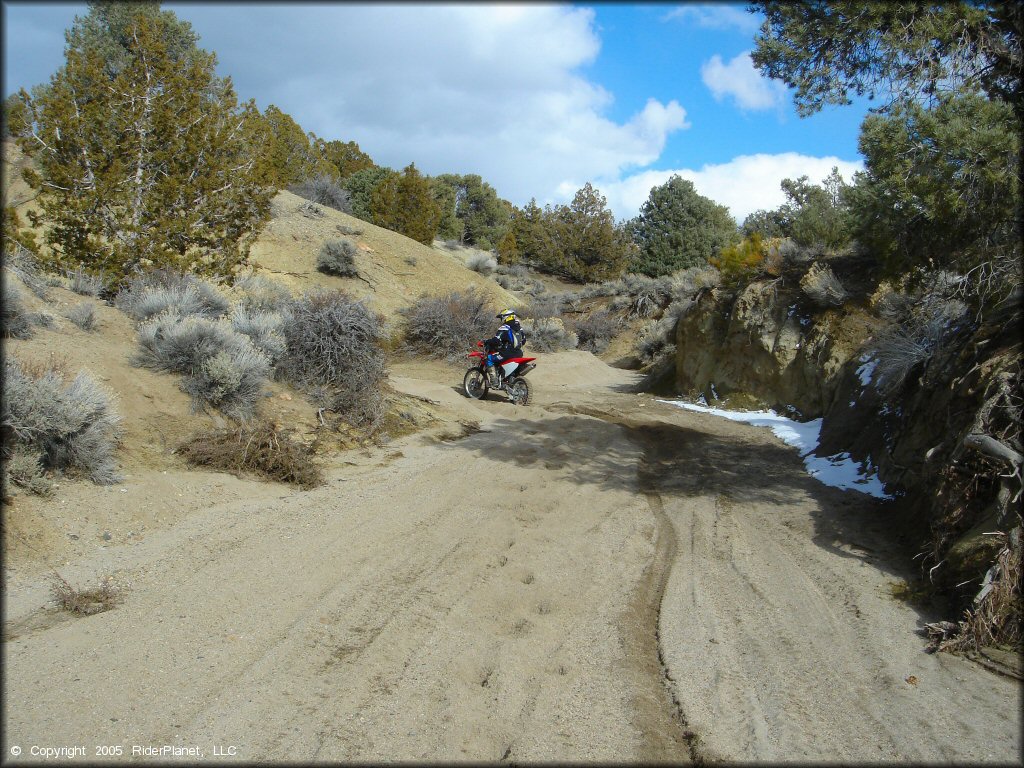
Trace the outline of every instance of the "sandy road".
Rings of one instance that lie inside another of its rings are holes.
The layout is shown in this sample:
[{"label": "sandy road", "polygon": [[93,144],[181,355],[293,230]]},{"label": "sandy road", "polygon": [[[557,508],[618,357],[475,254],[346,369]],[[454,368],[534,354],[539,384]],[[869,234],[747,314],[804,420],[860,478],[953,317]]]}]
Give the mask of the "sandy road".
[{"label": "sandy road", "polygon": [[392,374],[397,388],[435,401],[453,427],[396,442],[355,466],[339,467],[323,489],[258,496],[205,508],[132,547],[109,547],[74,564],[77,573],[117,573],[131,588],[118,609],[77,620],[40,606],[38,585],[23,577],[7,583],[3,755],[16,745],[74,746],[123,745],[197,747],[211,760],[215,748],[242,761],[546,761],[687,762],[692,759],[1006,762],[1021,756],[1017,685],[955,658],[922,654],[915,612],[887,596],[895,560],[884,544],[884,514],[870,501],[825,488],[804,475],[796,454],[757,429],[671,408],[628,392],[632,377],[579,352],[545,356],[534,375],[537,403],[520,409],[496,397],[480,404],[460,397],[442,366],[399,366]]}]

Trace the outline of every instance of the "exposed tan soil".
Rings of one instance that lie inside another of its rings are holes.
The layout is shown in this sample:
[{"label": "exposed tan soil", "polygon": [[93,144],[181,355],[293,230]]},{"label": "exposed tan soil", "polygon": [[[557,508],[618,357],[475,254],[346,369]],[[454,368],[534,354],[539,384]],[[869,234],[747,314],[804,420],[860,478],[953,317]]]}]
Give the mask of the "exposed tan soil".
[{"label": "exposed tan soil", "polygon": [[[924,654],[917,612],[889,597],[889,584],[901,575],[885,542],[885,512],[867,497],[826,488],[804,474],[798,456],[765,431],[672,408],[629,391],[636,375],[608,367],[585,352],[544,355],[533,377],[536,404],[518,408],[494,393],[481,403],[459,394],[460,367],[401,361],[391,371],[396,389],[432,401],[438,426],[381,447],[340,456],[326,487],[306,492],[226,476],[172,469],[105,489],[69,482],[46,504],[14,504],[8,518],[32,548],[13,540],[6,563],[4,754],[14,745],[171,745],[236,748],[239,760],[687,761],[691,759],[964,762],[1016,760],[1021,749],[1017,684],[956,657]],[[47,605],[45,567],[59,551],[65,577],[83,586],[111,574],[124,589],[124,602],[113,610],[79,619]],[[128,535],[116,525],[168,517]],[[76,547],[49,545],[75,529]],[[109,542],[96,533],[102,528],[118,529]]]}]

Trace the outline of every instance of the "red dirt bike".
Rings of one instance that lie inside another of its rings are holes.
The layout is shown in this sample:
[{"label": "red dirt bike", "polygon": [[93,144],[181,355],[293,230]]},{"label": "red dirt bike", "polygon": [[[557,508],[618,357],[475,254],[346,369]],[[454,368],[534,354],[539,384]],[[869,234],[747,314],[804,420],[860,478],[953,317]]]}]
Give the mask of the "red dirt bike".
[{"label": "red dirt bike", "polygon": [[[499,361],[494,353],[489,351],[470,351],[468,356],[475,364],[466,371],[462,388],[467,396],[474,399],[484,399],[489,389],[498,389],[506,392],[510,401],[518,405],[528,405],[531,398],[530,384],[523,377],[537,366],[532,362],[537,359],[533,357],[516,357]],[[484,343],[480,341],[476,346],[483,347]]]}]

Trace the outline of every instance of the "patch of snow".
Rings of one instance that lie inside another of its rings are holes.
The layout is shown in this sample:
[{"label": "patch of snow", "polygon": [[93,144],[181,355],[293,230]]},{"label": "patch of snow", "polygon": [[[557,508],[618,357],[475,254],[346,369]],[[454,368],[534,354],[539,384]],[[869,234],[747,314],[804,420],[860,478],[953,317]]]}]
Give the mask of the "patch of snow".
[{"label": "patch of snow", "polygon": [[712,395],[712,399],[716,401],[720,399],[715,388],[713,383],[709,383],[709,387]]},{"label": "patch of snow", "polygon": [[819,443],[822,418],[800,423],[771,411],[730,411],[678,400],[658,400],[661,402],[688,410],[719,416],[731,420],[769,428],[784,442],[800,450],[808,474],[826,485],[846,490],[856,490],[879,498],[890,499],[894,496],[886,492],[870,460],[862,463],[855,462],[846,452],[827,457],[820,457],[813,454]]},{"label": "patch of snow", "polygon": [[873,373],[878,363],[877,359],[862,356],[859,360],[862,364],[856,371],[858,377],[863,387],[867,387],[871,383],[872,379]]}]

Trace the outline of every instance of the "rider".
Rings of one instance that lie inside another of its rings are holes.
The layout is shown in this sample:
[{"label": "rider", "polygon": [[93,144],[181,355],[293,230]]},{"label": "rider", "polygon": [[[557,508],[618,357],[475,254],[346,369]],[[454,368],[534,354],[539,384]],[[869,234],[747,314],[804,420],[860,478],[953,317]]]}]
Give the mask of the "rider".
[{"label": "rider", "polygon": [[[484,341],[484,345],[488,352],[493,352],[497,361],[523,356],[522,347],[526,340],[526,335],[514,311],[510,309],[504,309],[495,316],[502,322],[494,337]],[[488,375],[491,380],[492,384],[497,384],[502,374],[500,366],[492,366],[488,367]]]}]

